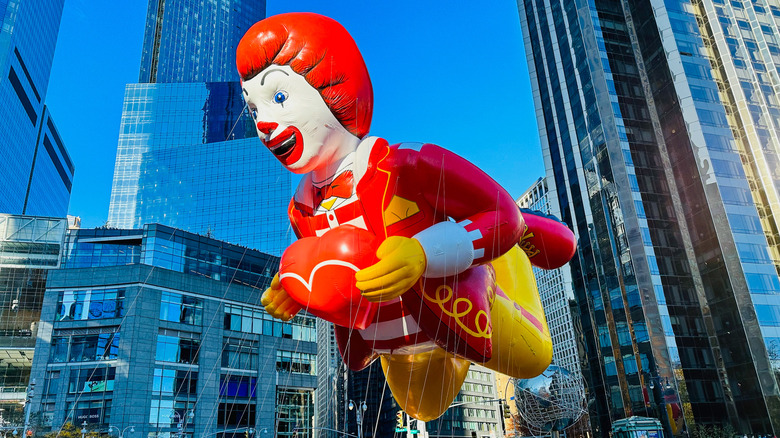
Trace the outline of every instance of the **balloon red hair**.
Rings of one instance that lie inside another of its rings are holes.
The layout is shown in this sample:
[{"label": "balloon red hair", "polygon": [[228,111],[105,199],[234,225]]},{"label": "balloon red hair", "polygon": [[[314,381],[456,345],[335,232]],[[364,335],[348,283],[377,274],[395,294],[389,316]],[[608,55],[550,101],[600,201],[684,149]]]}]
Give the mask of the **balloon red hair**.
[{"label": "balloon red hair", "polygon": [[360,138],[368,134],[372,116],[373,100],[373,90],[366,66],[356,44],[346,29],[333,19],[313,13],[286,13],[267,18],[253,25],[242,38],[237,48],[237,67],[242,80],[250,79],[272,64],[290,66],[293,71],[305,77],[308,83],[319,91],[323,99],[334,115],[347,130]]}]

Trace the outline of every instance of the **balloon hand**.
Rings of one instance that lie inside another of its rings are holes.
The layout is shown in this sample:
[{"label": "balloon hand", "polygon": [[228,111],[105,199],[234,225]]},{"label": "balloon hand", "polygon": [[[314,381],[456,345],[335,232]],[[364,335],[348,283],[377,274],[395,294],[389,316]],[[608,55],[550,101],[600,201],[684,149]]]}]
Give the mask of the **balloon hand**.
[{"label": "balloon hand", "polygon": [[261,298],[261,303],[269,314],[273,317],[284,321],[288,321],[294,317],[302,308],[297,302],[292,299],[282,287],[277,274],[274,277],[269,288],[265,290]]},{"label": "balloon hand", "polygon": [[416,239],[399,236],[391,236],[380,245],[377,251],[377,257],[381,260],[373,265],[359,271],[355,275],[357,288],[361,290],[364,297],[372,302],[382,302],[391,300],[401,295],[413,286],[422,275],[426,267],[426,258],[422,247]]}]

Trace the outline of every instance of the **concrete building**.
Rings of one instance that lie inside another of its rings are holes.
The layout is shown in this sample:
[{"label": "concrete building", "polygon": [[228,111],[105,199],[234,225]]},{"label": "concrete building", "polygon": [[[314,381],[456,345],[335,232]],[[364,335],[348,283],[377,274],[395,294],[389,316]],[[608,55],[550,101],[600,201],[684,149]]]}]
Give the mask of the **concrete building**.
[{"label": "concrete building", "polygon": [[695,425],[733,426],[739,434],[777,435],[780,431],[780,395],[776,349],[780,319],[780,292],[777,219],[780,107],[777,100],[780,7],[762,1],[664,0],[518,0],[519,10],[552,204],[578,236],[579,251],[570,265],[582,342],[578,344],[582,370],[588,385],[588,408],[594,435],[606,436],[613,421],[633,415],[658,416],[668,435],[683,435]]},{"label": "concrete building", "polygon": [[132,230],[101,229],[69,231],[64,249],[62,269],[50,272],[41,315],[32,374],[40,386],[32,404],[38,428],[58,430],[65,421],[85,426],[89,431],[135,426],[135,433],[145,437],[206,437],[212,434],[225,437],[243,437],[246,432],[261,436],[311,436],[316,380],[316,331],[313,317],[300,315],[287,324],[271,318],[259,304],[260,296],[278,267],[278,258],[243,247],[155,224]]},{"label": "concrete building", "polygon": [[[553,363],[566,369],[573,374],[581,373],[576,341],[577,337],[573,323],[572,310],[576,310],[576,303],[572,289],[571,274],[570,268],[566,265],[560,268],[552,270],[546,270],[535,267],[533,269],[553,344]],[[541,178],[516,200],[519,207],[557,216],[556,212],[552,211],[548,195],[549,191],[546,178]]]},{"label": "concrete building", "polygon": [[501,408],[497,389],[495,372],[484,367],[472,363],[460,392],[444,415],[435,420],[426,423],[425,428],[430,437],[457,437],[476,438],[489,437],[495,438],[503,435]]}]

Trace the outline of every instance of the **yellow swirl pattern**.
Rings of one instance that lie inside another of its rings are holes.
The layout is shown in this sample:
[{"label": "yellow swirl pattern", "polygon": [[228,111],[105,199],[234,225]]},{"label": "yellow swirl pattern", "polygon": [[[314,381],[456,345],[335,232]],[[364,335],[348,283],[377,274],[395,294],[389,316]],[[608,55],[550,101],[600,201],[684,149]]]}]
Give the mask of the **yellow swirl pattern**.
[{"label": "yellow swirl pattern", "polygon": [[[474,323],[476,331],[468,327],[462,320],[463,317],[469,314],[474,306],[472,302],[467,298],[456,298],[452,304],[451,310],[446,308],[445,304],[451,301],[454,295],[453,289],[447,285],[439,285],[435,291],[435,298],[428,295],[422,287],[420,288],[425,299],[438,305],[441,311],[448,316],[452,317],[461,329],[473,337],[482,338],[492,338],[490,322],[490,317],[485,310],[478,311],[474,318]],[[463,302],[467,305],[464,311],[458,311],[458,309]],[[442,291],[446,291],[446,295],[442,298]]]}]

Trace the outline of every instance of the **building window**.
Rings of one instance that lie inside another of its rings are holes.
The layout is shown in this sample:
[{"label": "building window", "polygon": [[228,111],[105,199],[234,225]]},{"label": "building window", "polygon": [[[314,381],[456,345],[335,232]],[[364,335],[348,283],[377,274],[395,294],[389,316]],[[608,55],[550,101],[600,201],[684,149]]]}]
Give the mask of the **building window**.
[{"label": "building window", "polygon": [[152,399],[151,403],[149,421],[150,425],[158,428],[165,427],[176,428],[178,431],[178,423],[182,423],[182,429],[186,429],[194,426],[196,419],[188,417],[188,412],[193,411],[195,406],[194,402],[174,400],[166,400]]},{"label": "building window", "polygon": [[78,369],[71,370],[68,390],[68,394],[83,393],[110,392],[114,390],[115,374],[115,367],[94,368]]},{"label": "building window", "polygon": [[81,425],[85,421],[89,424],[108,424],[110,421],[110,417],[112,401],[110,400],[99,400],[72,402],[68,402],[66,405],[67,416],[65,421]]},{"label": "building window", "polygon": [[52,345],[50,361],[54,363],[71,362],[100,361],[116,359],[118,355],[120,334],[121,333],[105,333],[94,335],[52,336]]},{"label": "building window", "polygon": [[168,335],[158,334],[156,355],[155,359],[158,361],[179,363],[186,364],[198,364],[198,353],[200,346],[200,341],[196,339],[189,339]]},{"label": "building window", "polygon": [[312,354],[278,350],[277,351],[276,369],[280,372],[288,372],[305,374],[316,375],[316,355]]},{"label": "building window", "polygon": [[257,377],[248,376],[222,375],[220,385],[220,397],[234,397],[254,398],[256,393],[257,381]]},{"label": "building window", "polygon": [[202,324],[203,304],[203,300],[189,296],[175,293],[163,292],[161,300],[160,315],[160,320],[176,322],[198,326]]},{"label": "building window", "polygon": [[60,370],[52,370],[46,372],[46,378],[44,386],[43,395],[56,395],[58,392],[59,379],[61,374]]},{"label": "building window", "polygon": [[312,398],[312,391],[303,389],[277,388],[277,410],[278,420],[277,437],[282,437],[311,438],[311,420],[314,414]]},{"label": "building window", "polygon": [[307,315],[297,315],[289,323],[283,323],[273,318],[263,310],[247,306],[225,305],[224,324],[224,329],[233,331],[279,337],[309,342],[316,342],[315,318]]},{"label": "building window", "polygon": [[252,403],[233,403],[223,402],[219,404],[218,417],[217,422],[218,426],[243,427],[255,426],[256,409],[256,405]]},{"label": "building window", "polygon": [[59,293],[57,309],[56,321],[85,320],[91,320],[111,318],[115,318],[124,316],[124,305],[125,289],[116,289],[87,290],[77,291],[64,291]]},{"label": "building window", "polygon": [[153,386],[153,395],[159,396],[197,395],[197,390],[198,372],[187,370],[183,370],[163,369],[157,368],[154,371]]},{"label": "building window", "polygon": [[230,339],[226,339],[224,343],[222,354],[222,367],[246,370],[258,370],[258,350],[252,341],[246,341]]}]

